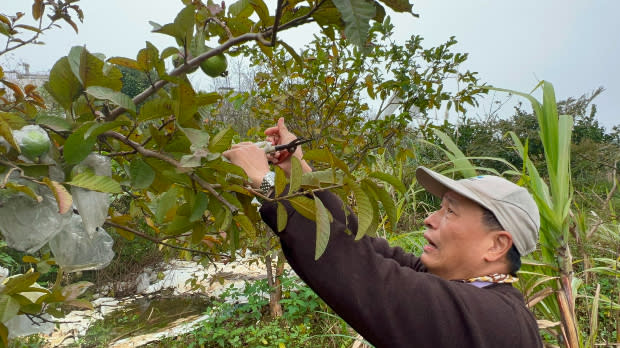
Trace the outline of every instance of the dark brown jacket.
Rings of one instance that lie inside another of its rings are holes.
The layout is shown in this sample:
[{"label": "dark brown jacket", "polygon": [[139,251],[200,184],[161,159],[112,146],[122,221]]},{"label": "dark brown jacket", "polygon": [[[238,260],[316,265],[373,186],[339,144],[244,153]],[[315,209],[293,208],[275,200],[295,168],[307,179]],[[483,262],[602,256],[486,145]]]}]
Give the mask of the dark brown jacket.
[{"label": "dark brown jacket", "polygon": [[[427,272],[418,258],[398,248],[390,247],[385,239],[366,237],[356,242],[353,236],[357,229],[357,218],[352,214],[345,217],[342,201],[333,193],[326,191],[316,194],[333,216],[330,239],[326,250],[318,261],[314,261],[316,235],[314,222],[297,213],[289,204],[285,203],[288,215],[287,226],[279,235],[285,256],[293,269],[330,307],[367,340],[377,347],[474,347],[478,348],[541,347],[542,345],[534,316],[526,307],[521,293],[509,284],[495,284],[482,288],[461,282],[447,281]],[[264,203],[260,210],[263,219],[273,230],[277,231],[276,203]],[[353,235],[345,232],[347,228]]]}]

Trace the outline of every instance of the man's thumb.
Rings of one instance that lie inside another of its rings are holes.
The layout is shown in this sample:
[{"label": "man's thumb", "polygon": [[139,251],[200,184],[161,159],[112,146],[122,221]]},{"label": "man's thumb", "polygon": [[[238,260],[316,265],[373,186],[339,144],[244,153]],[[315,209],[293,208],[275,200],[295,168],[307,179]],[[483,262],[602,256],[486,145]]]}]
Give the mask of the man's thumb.
[{"label": "man's thumb", "polygon": [[288,130],[285,124],[283,116],[278,119],[277,125],[278,129],[280,132],[280,133],[284,131],[288,132]]}]

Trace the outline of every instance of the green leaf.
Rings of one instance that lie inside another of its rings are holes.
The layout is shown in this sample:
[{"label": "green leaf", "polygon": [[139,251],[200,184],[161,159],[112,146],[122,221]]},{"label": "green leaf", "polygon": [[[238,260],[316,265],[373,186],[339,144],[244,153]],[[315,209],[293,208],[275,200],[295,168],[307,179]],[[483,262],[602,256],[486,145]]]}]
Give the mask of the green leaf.
[{"label": "green leaf", "polygon": [[298,65],[299,67],[303,67],[303,61],[302,59],[293,47],[292,47],[285,42],[283,41],[278,41],[278,44],[285,48],[287,52],[288,52]]},{"label": "green leaf", "polygon": [[139,51],[136,60],[142,71],[146,72],[150,72],[155,69],[160,75],[162,75],[164,64],[159,58],[159,53],[156,47],[148,41],[146,43],[146,47]]},{"label": "green leaf", "polygon": [[345,23],[345,35],[348,40],[359,47],[364,47],[367,39],[370,26],[369,22],[375,15],[376,10],[373,2],[366,0],[334,0],[332,1],[341,14],[342,18]]},{"label": "green leaf", "polygon": [[380,1],[389,7],[393,10],[397,12],[410,12],[411,14],[412,8],[412,4],[409,3],[409,0],[378,0]]},{"label": "green leaf", "polygon": [[13,136],[13,134],[11,128],[7,122],[2,118],[0,118],[0,136],[4,137],[9,144],[15,149],[19,152],[21,153],[21,150],[19,146],[16,142]]},{"label": "green leaf", "polygon": [[328,149],[324,148],[325,149],[315,149],[305,152],[303,158],[306,160],[311,160],[330,164],[330,166],[339,168],[344,172],[348,174],[349,170],[346,164],[342,161],[333,155]]},{"label": "green leaf", "polygon": [[371,222],[367,230],[366,235],[373,237],[376,237],[376,233],[379,225],[380,219],[379,207],[378,202],[378,198],[373,188],[368,185],[364,180],[361,184],[361,187],[365,194],[369,197],[369,201],[372,207],[372,213],[373,213]]},{"label": "green leaf", "polygon": [[209,145],[209,149],[211,152],[220,153],[230,148],[232,140],[234,135],[234,131],[229,127],[228,127],[218,132],[214,137],[212,137]]},{"label": "green leaf", "polygon": [[222,97],[219,93],[215,92],[208,93],[200,92],[196,95],[195,102],[196,100],[196,105],[201,106],[203,106],[213,104],[217,102],[222,99]]},{"label": "green leaf", "polygon": [[0,34],[2,34],[8,37],[10,37],[12,36],[10,27],[5,23],[4,22],[0,22]]},{"label": "green leaf", "polygon": [[342,27],[341,13],[339,11],[332,2],[326,2],[315,11],[312,16],[317,23],[324,28],[329,28],[325,34],[334,40],[333,29],[331,26],[335,26],[338,28]]},{"label": "green leaf", "polygon": [[86,92],[96,98],[110,101],[134,113],[136,112],[136,107],[134,103],[131,98],[127,95],[119,91],[115,91],[111,89],[106,87],[96,86],[91,86],[86,89]]},{"label": "green leaf", "polygon": [[67,131],[71,130],[71,124],[63,118],[55,116],[38,116],[36,119],[36,123],[40,125],[44,125],[58,132]]},{"label": "green leaf", "polygon": [[178,127],[185,135],[191,143],[192,145],[191,149],[194,151],[200,149],[206,148],[209,143],[210,137],[208,133],[204,131],[192,128],[184,128],[178,125]]},{"label": "green leaf", "polygon": [[378,186],[377,184],[370,180],[364,180],[364,182],[374,193],[382,204],[388,218],[389,222],[388,226],[390,226],[389,230],[393,230],[393,227],[398,223],[397,212],[396,206],[394,202],[394,198],[382,187]]},{"label": "green leaf", "polygon": [[277,203],[277,232],[281,232],[286,228],[288,216],[286,208],[282,203],[278,202]]},{"label": "green leaf", "polygon": [[302,179],[302,186],[312,186],[317,187],[323,184],[343,184],[343,174],[331,169],[327,169],[329,170],[315,171],[303,174]]},{"label": "green leaf", "polygon": [[356,203],[357,212],[358,220],[358,229],[355,240],[358,240],[368,233],[369,228],[371,227],[374,213],[372,205],[367,195],[357,183],[350,179],[345,178],[345,183],[349,186],[355,197]]},{"label": "green leaf", "polygon": [[277,197],[281,195],[283,193],[287,183],[286,175],[284,171],[278,166],[274,166],[275,174],[275,196]]},{"label": "green leaf", "polygon": [[208,198],[205,193],[200,191],[195,196],[194,202],[192,207],[192,211],[189,218],[189,222],[195,222],[201,219],[204,214],[205,210],[207,210],[208,204]]},{"label": "green leaf", "polygon": [[177,204],[177,193],[178,189],[174,186],[163,194],[162,194],[158,200],[157,205],[155,216],[156,222],[161,224],[164,220],[164,218],[169,211]]},{"label": "green leaf", "polygon": [[290,199],[289,201],[295,210],[308,219],[315,221],[315,204],[312,199],[305,196],[298,196]]},{"label": "green leaf", "polygon": [[93,124],[93,122],[85,122],[82,126],[69,136],[64,145],[63,149],[63,153],[65,160],[68,164],[77,164],[87,157],[91,153],[96,141],[96,137],[91,137],[85,138],[84,135],[90,128]]},{"label": "green leaf", "polygon": [[329,212],[325,207],[322,202],[319,198],[315,196],[314,198],[316,215],[316,235],[315,256],[315,260],[318,260],[325,250],[327,246],[330,234],[330,216]]},{"label": "green leaf", "polygon": [[236,17],[247,18],[251,16],[254,12],[254,10],[252,6],[250,6],[250,1],[248,0],[239,0],[232,4],[228,7],[229,13],[232,17]]},{"label": "green leaf", "polygon": [[68,58],[71,69],[84,88],[95,86],[107,87],[115,91],[120,91],[122,87],[122,74],[118,68],[110,66],[105,67],[105,62],[98,57],[90,53],[86,48],[79,46],[73,46],[70,52]]},{"label": "green leaf", "polygon": [[95,138],[100,135],[107,131],[124,126],[130,126],[132,122],[124,120],[117,120],[110,122],[97,122],[92,124],[84,134],[84,139]]},{"label": "green leaf", "polygon": [[301,185],[303,172],[300,160],[296,156],[291,156],[291,166],[292,164],[291,171],[290,182],[289,193],[295,193],[300,189]]},{"label": "green leaf", "polygon": [[136,70],[141,70],[139,65],[138,62],[132,59],[123,57],[112,57],[107,60],[109,62],[108,63],[117,65],[125,67]]},{"label": "green leaf", "polygon": [[20,306],[18,301],[8,295],[4,294],[0,296],[0,322],[5,322],[16,316],[19,311]]},{"label": "green leaf", "polygon": [[113,179],[109,177],[105,176],[96,176],[92,170],[87,169],[83,172],[75,176],[71,181],[66,183],[67,184],[73,186],[84,188],[89,190],[108,193],[121,193],[122,191],[119,183]]},{"label": "green leaf", "polygon": [[3,294],[11,295],[27,291],[35,282],[39,277],[41,273],[35,272],[29,272],[29,273],[17,275],[6,279],[4,283],[5,287],[1,291],[2,295]]},{"label": "green leaf", "polygon": [[176,38],[182,40],[189,43],[189,39],[192,37],[193,29],[195,22],[195,8],[193,5],[189,5],[179,12],[174,21],[174,27],[177,34]]},{"label": "green leaf", "polygon": [[152,183],[156,175],[154,170],[145,162],[141,158],[136,158],[131,161],[130,168],[131,186],[136,189],[145,189],[149,187]]},{"label": "green leaf", "polygon": [[44,85],[45,89],[47,90],[57,103],[61,105],[65,110],[69,110],[72,104],[81,94],[83,90],[82,85],[72,71],[67,57],[63,57],[55,63],[50,72],[49,80]]},{"label": "green leaf", "polygon": [[446,153],[450,159],[453,164],[455,169],[458,171],[466,178],[472,177],[477,175],[476,171],[474,166],[458,147],[451,138],[442,132],[437,129],[433,128],[433,131],[437,137],[439,137],[443,144],[444,144],[450,153],[446,152]]},{"label": "green leaf", "polygon": [[369,174],[369,176],[381,180],[390,184],[402,194],[406,194],[407,190],[403,183],[396,177],[392,175],[386,173],[378,172],[373,172]]},{"label": "green leaf", "polygon": [[255,238],[257,233],[253,223],[252,222],[247,215],[238,214],[233,217],[233,219],[246,233],[250,238]]},{"label": "green leaf", "polygon": [[164,232],[169,235],[175,235],[180,234],[192,229],[193,223],[189,221],[189,217],[180,215],[176,215],[172,220],[167,226]]},{"label": "green leaf", "polygon": [[21,192],[25,194],[40,203],[43,199],[41,196],[37,195],[35,191],[31,188],[25,185],[20,185],[10,181],[6,183],[6,188]]},{"label": "green leaf", "polygon": [[261,21],[262,26],[266,26],[265,27],[273,25],[274,21],[274,19],[269,15],[269,11],[266,5],[263,0],[250,0],[250,4],[254,10],[258,15]]},{"label": "green leaf", "polygon": [[0,111],[0,120],[4,120],[9,126],[11,129],[15,130],[20,129],[27,124],[26,120],[18,115],[14,113],[12,113],[4,112]]},{"label": "green leaf", "polygon": [[194,125],[194,115],[197,111],[197,106],[195,102],[196,93],[191,85],[187,82],[181,82],[175,90],[175,94],[174,109],[177,120],[179,124],[185,127],[190,127]]},{"label": "green leaf", "polygon": [[155,119],[160,119],[174,114],[174,110],[173,101],[169,99],[165,98],[156,98],[147,101],[141,106],[138,117],[138,121],[142,122]]}]

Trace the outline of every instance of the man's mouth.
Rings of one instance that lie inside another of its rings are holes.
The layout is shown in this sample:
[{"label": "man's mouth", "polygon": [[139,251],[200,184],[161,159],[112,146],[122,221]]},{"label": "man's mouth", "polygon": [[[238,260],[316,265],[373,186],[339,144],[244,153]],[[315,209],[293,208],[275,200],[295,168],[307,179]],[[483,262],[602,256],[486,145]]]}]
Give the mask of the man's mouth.
[{"label": "man's mouth", "polygon": [[428,242],[428,244],[423,247],[423,250],[426,252],[430,252],[438,249],[437,245],[433,242],[433,241],[428,235],[428,233],[426,233],[425,232],[424,237]]}]

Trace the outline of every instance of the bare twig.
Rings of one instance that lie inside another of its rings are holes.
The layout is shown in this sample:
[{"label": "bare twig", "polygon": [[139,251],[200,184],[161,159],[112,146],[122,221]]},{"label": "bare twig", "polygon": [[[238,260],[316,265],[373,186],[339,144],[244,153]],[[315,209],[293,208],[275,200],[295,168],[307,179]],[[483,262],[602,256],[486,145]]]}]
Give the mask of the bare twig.
[{"label": "bare twig", "polygon": [[207,23],[211,21],[214,22],[224,29],[229,39],[235,38],[234,37],[234,36],[228,27],[220,20],[216,17],[209,17],[205,22],[205,27]]}]

